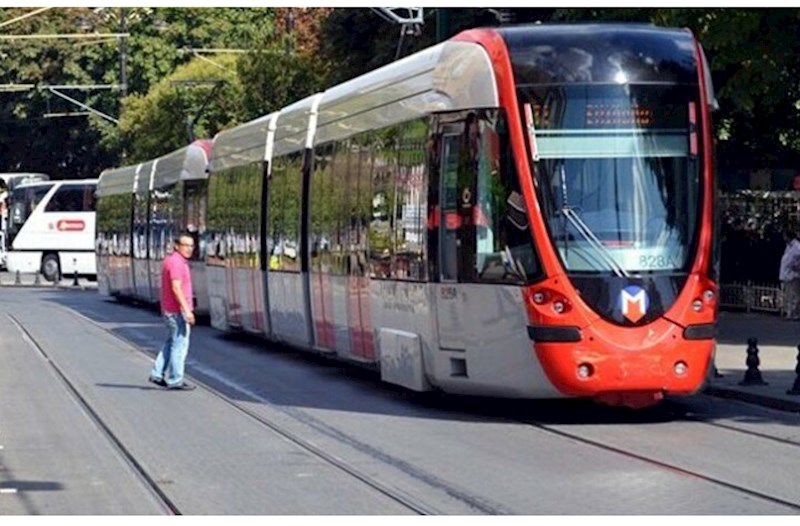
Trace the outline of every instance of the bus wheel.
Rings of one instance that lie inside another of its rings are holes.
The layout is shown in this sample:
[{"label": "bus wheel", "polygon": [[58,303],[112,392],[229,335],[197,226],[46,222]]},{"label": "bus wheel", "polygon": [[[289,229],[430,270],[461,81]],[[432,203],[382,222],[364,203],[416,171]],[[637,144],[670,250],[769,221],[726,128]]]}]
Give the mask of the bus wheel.
[{"label": "bus wheel", "polygon": [[54,282],[60,277],[60,263],[57,254],[47,254],[42,261],[42,274],[45,279],[50,282]]}]

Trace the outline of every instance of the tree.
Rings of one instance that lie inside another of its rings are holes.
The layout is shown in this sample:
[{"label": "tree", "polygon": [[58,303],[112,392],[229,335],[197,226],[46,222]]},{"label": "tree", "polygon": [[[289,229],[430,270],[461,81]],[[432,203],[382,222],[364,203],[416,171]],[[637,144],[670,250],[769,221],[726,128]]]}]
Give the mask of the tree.
[{"label": "tree", "polygon": [[237,71],[243,85],[248,87],[243,94],[242,104],[245,120],[250,120],[277,110],[325,88],[325,64],[315,56],[306,55],[293,51],[288,52],[269,42],[269,37],[266,37],[258,49],[241,58],[237,64]]},{"label": "tree", "polygon": [[[43,89],[33,89],[27,91],[2,93],[0,99],[0,171],[38,171],[48,173],[54,178],[96,177],[100,169],[112,160],[114,155],[100,147],[100,135],[85,117],[54,118],[50,114],[80,111],[77,107]],[[98,49],[89,49],[90,59],[83,59],[86,47],[67,40],[13,40],[0,43],[0,59],[4,65],[0,73],[0,84],[29,84],[34,85],[91,84],[96,83],[95,71],[114,66],[104,61],[104,54]],[[54,9],[37,16],[24,19],[8,27],[8,31],[15,34],[58,33],[73,33],[82,22],[81,17],[89,10],[69,9]],[[70,96],[102,111],[113,111],[113,98],[106,93],[69,91]],[[29,12],[29,9],[1,9],[0,20],[11,20]]]},{"label": "tree", "polygon": [[189,142],[187,124],[190,120],[194,123],[193,134],[195,138],[211,138],[218,132],[241,122],[244,116],[241,106],[236,102],[243,98],[242,85],[236,72],[236,57],[232,55],[222,55],[207,59],[196,58],[159,82],[145,95],[134,94],[125,99],[119,125],[120,136],[129,153],[128,165],[157,157],[184,146]]}]

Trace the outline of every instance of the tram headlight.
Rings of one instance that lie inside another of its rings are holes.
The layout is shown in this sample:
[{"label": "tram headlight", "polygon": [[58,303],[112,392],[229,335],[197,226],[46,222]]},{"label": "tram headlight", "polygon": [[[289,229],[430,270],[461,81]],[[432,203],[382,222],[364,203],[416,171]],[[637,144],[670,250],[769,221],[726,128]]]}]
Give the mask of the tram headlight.
[{"label": "tram headlight", "polygon": [[592,376],[594,372],[594,369],[592,365],[587,363],[581,363],[577,369],[577,373],[578,377],[582,379],[586,379]]},{"label": "tram headlight", "polygon": [[713,290],[708,289],[704,291],[703,295],[703,299],[708,303],[712,302],[715,298],[715,294]]},{"label": "tram headlight", "polygon": [[555,301],[553,304],[553,309],[557,314],[561,314],[562,313],[566,310],[566,306],[564,302],[560,301]]},{"label": "tram headlight", "polygon": [[699,312],[703,309],[703,304],[701,300],[697,299],[692,303],[692,307],[695,312]]},{"label": "tram headlight", "polygon": [[542,292],[537,292],[533,294],[533,299],[534,303],[541,305],[545,302],[546,298],[545,294]]}]

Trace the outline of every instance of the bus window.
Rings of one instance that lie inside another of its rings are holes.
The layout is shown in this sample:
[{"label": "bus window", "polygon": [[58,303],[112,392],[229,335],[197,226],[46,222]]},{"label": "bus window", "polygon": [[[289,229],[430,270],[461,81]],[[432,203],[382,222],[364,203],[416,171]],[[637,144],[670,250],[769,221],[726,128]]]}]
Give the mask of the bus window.
[{"label": "bus window", "polygon": [[58,189],[45,208],[45,212],[90,212],[95,211],[94,185],[64,185]]}]

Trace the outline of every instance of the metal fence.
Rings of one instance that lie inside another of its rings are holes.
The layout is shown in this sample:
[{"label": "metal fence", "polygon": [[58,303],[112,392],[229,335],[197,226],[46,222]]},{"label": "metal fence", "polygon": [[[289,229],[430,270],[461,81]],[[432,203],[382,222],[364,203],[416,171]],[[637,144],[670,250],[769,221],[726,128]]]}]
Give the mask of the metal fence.
[{"label": "metal fence", "polygon": [[721,265],[722,271],[720,289],[720,307],[729,310],[754,311],[778,314],[784,314],[784,293],[781,285],[777,281],[780,259],[785,246],[782,235],[784,230],[800,228],[800,191],[765,191],[743,190],[719,195],[719,203],[721,215],[722,255]]},{"label": "metal fence", "polygon": [[722,283],[720,287],[720,307],[724,309],[767,312],[778,314],[784,314],[784,294],[781,285],[757,284],[747,282],[745,283]]}]

